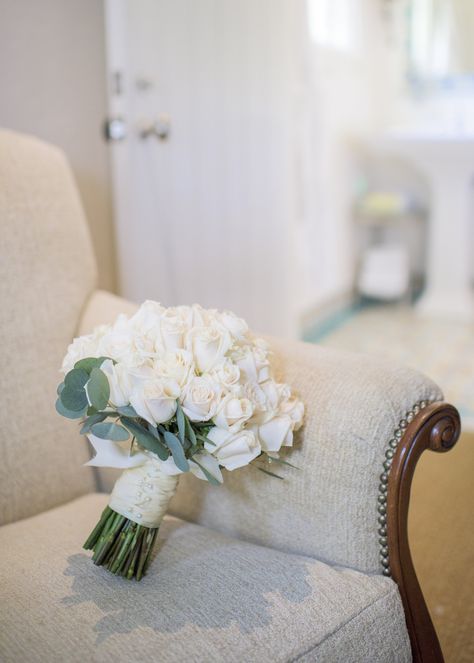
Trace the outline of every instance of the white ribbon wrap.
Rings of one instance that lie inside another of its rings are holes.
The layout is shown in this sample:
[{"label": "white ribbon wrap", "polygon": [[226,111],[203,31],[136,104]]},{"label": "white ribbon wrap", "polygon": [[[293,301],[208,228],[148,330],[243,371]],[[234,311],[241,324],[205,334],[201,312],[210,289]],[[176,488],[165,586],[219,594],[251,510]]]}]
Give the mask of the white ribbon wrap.
[{"label": "white ribbon wrap", "polygon": [[159,462],[149,457],[143,465],[125,470],[116,482],[109,503],[110,508],[129,519],[141,525],[151,528],[159,527],[167,510],[169,502],[175,493],[178,482],[178,476],[163,473]]}]

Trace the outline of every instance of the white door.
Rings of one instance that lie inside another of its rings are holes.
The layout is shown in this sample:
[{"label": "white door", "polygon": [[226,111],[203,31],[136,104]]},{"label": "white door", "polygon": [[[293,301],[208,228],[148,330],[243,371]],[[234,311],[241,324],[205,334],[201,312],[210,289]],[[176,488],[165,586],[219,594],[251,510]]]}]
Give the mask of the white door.
[{"label": "white door", "polygon": [[[205,306],[231,309],[246,318],[255,329],[282,334],[294,333],[292,266],[292,235],[295,183],[293,110],[296,84],[295,9],[298,3],[281,0],[110,0],[106,3],[110,117],[123,116],[127,127],[126,139],[111,143],[115,197],[118,257],[122,294],[137,301],[152,297],[167,305],[198,302]],[[151,133],[144,139],[139,132],[159,119],[169,121],[169,136],[163,141]]]}]

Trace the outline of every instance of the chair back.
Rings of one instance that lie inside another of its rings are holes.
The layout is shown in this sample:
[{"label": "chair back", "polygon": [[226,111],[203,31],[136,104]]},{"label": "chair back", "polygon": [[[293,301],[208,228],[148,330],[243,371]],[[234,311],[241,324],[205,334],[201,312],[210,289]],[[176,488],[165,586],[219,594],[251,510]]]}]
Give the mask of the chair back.
[{"label": "chair back", "polygon": [[63,356],[76,331],[81,311],[95,285],[96,267],[87,225],[73,178],[65,157],[59,150],[36,139],[0,129],[0,387],[1,399],[0,422],[0,524],[24,518],[71,499],[94,488],[94,476],[91,469],[82,467],[88,456],[87,443],[72,426],[55,412],[55,391],[61,377],[59,370]]}]

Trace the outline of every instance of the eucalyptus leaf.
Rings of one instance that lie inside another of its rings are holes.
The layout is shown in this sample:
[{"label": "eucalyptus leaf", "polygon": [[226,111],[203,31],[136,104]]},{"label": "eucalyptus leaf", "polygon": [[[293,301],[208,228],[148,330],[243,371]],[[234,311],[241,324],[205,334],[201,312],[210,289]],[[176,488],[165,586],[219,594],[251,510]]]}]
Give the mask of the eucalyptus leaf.
[{"label": "eucalyptus leaf", "polygon": [[119,424],[111,422],[94,423],[90,429],[91,433],[99,438],[118,442],[128,440],[130,436],[129,431]]},{"label": "eucalyptus leaf", "polygon": [[193,446],[195,446],[197,443],[196,435],[192,425],[189,419],[186,416],[185,422],[187,434]]},{"label": "eucalyptus leaf", "polygon": [[116,407],[117,412],[121,415],[133,418],[138,418],[139,416],[135,410],[131,405],[124,405],[126,406],[122,406]]},{"label": "eucalyptus leaf", "polygon": [[75,412],[82,411],[88,404],[87,396],[84,387],[89,377],[88,373],[81,369],[72,369],[65,377],[64,384],[64,388],[61,390],[60,397],[62,404],[66,410],[74,411]]},{"label": "eucalyptus leaf", "polygon": [[98,367],[94,367],[91,371],[89,380],[86,385],[87,396],[90,404],[99,411],[105,409],[107,406],[110,394],[110,389],[107,377]]},{"label": "eucalyptus leaf", "polygon": [[155,438],[161,441],[161,437],[156,427],[152,425],[152,424],[148,422],[147,424],[148,430]]},{"label": "eucalyptus leaf", "polygon": [[138,423],[126,417],[121,417],[120,421],[130,432],[136,439],[138,444],[144,448],[154,453],[162,460],[166,460],[169,456],[169,451],[159,439],[153,435]]},{"label": "eucalyptus leaf", "polygon": [[261,467],[257,466],[257,469],[266,474],[275,478],[282,480],[284,480],[284,477],[282,477],[268,470]]},{"label": "eucalyptus leaf", "polygon": [[196,463],[201,470],[205,476],[208,482],[212,485],[220,486],[221,482],[216,479],[205,467],[194,458],[192,458],[193,462]]},{"label": "eucalyptus leaf", "polygon": [[76,362],[74,366],[75,369],[81,369],[85,371],[90,374],[93,368],[98,367],[108,358],[106,357],[98,357],[100,358],[92,357],[87,357]]},{"label": "eucalyptus leaf", "polygon": [[84,421],[83,425],[80,430],[80,434],[87,434],[90,430],[93,425],[99,423],[103,421],[107,418],[107,414],[103,413],[95,413],[90,416]]},{"label": "eucalyptus leaf", "polygon": [[86,383],[89,378],[88,373],[82,369],[78,369],[74,368],[66,374],[64,381],[65,388],[72,389],[83,389]]},{"label": "eucalyptus leaf", "polygon": [[76,391],[69,389],[66,386],[61,393],[60,398],[62,404],[66,410],[77,412],[83,412],[87,406],[88,402],[86,394],[84,390]]},{"label": "eucalyptus leaf", "polygon": [[183,448],[185,452],[189,451],[192,447],[193,446],[189,439],[185,438],[183,443],[182,444]]},{"label": "eucalyptus leaf", "polygon": [[182,445],[184,445],[185,439],[186,422],[186,418],[184,413],[179,402],[177,402],[176,419],[179,433],[179,438]]},{"label": "eucalyptus leaf", "polygon": [[212,446],[216,446],[216,443],[211,440],[206,436],[202,435],[198,433],[196,437],[204,443],[207,443],[211,445]]},{"label": "eucalyptus leaf", "polygon": [[183,447],[179,439],[172,433],[168,431],[165,431],[164,436],[165,442],[170,450],[173,456],[173,458],[177,467],[184,472],[189,471],[189,464],[185,456],[184,452]]},{"label": "eucalyptus leaf", "polygon": [[65,408],[60,398],[58,398],[55,405],[56,411],[62,416],[66,417],[70,419],[77,419],[81,418],[84,414],[84,409],[80,411],[72,411]]}]

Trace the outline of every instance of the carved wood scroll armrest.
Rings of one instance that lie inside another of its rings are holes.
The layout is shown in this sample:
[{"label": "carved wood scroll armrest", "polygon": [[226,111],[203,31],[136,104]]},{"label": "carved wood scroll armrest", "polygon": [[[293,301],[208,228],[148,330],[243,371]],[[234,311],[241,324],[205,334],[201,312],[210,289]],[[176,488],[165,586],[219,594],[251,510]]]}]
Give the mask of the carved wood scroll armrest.
[{"label": "carved wood scroll armrest", "polygon": [[457,410],[449,404],[438,402],[426,406],[407,426],[394,454],[388,479],[387,510],[387,523],[389,572],[399,588],[403,605],[415,663],[443,663],[443,657],[437,636],[433,625],[416,575],[411,556],[408,539],[408,511],[412,480],[417,461],[426,448],[436,452],[445,452],[452,448],[458,440],[460,432],[460,419]]}]

